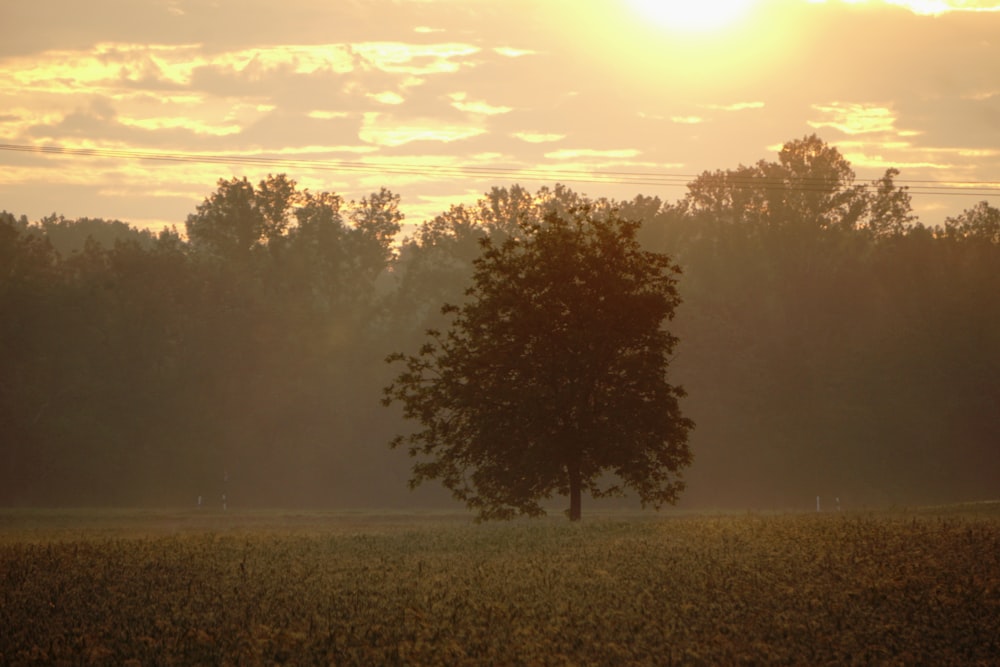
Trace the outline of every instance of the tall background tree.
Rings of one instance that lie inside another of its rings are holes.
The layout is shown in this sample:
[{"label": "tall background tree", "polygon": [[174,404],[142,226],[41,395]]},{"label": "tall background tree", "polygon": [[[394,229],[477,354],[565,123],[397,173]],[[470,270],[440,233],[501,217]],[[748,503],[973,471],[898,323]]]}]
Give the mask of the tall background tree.
[{"label": "tall background tree", "polygon": [[[231,508],[252,505],[368,507],[450,504],[448,492],[433,484],[408,493],[409,461],[383,444],[407,426],[378,405],[379,392],[394,376],[383,360],[389,350],[419,350],[427,328],[445,329],[452,320],[440,312],[440,303],[464,305],[483,237],[499,249],[545,206],[564,215],[587,198],[559,185],[533,192],[516,186],[494,188],[472,203],[455,206],[398,237],[404,206],[394,194],[380,189],[354,202],[333,193],[305,191],[287,177],[222,180],[192,212],[191,229],[146,233],[118,221],[50,216],[37,221],[0,213],[0,504],[192,504],[198,494],[217,505],[227,469]],[[643,220],[636,236],[645,251],[668,254],[684,271],[677,286],[685,299],[669,329],[678,338],[670,378],[689,389],[683,412],[699,424],[689,439],[698,463],[684,473],[686,507],[809,507],[821,496],[839,496],[844,507],[994,498],[1000,465],[1000,246],[997,208],[984,201],[942,221],[919,221],[895,169],[865,184],[836,148],[810,136],[790,141],[771,159],[701,174],[677,202],[640,195],[626,202],[592,202],[598,214],[616,206],[622,218]],[[594,503],[607,508],[634,500],[603,499]]]},{"label": "tall background tree", "polygon": [[687,409],[699,427],[694,443],[700,460],[689,476],[691,502],[740,506],[751,497],[758,506],[787,506],[793,498],[838,497],[851,505],[937,501],[990,494],[988,477],[1000,474],[1000,451],[994,446],[1000,433],[1000,385],[985,379],[1000,370],[997,276],[998,243],[977,241],[990,235],[969,230],[990,228],[981,205],[935,230],[923,227],[912,214],[908,192],[895,184],[896,169],[866,187],[858,187],[852,168],[838,151],[811,136],[785,144],[777,161],[700,175],[677,206],[664,205],[643,228],[646,247],[672,251],[685,270],[684,304],[674,328],[683,341],[674,375],[693,393]]},{"label": "tall background tree", "polygon": [[484,519],[543,514],[540,501],[556,493],[569,496],[569,519],[580,520],[582,492],[599,497],[621,493],[622,487],[604,478],[608,471],[653,507],[675,502],[683,486],[678,474],[692,461],[686,438],[692,423],[681,415],[679,400],[684,391],[666,381],[668,362],[677,341],[664,327],[680,301],[676,286],[677,269],[666,255],[643,251],[635,237],[640,223],[620,218],[615,208],[581,200],[562,210],[542,195],[538,203],[518,210],[513,221],[518,233],[499,243],[484,235],[465,305],[443,307],[455,317],[446,333],[432,332],[417,356],[392,355],[390,361],[403,361],[405,368],[386,390],[386,405],[399,400],[406,417],[418,421],[422,429],[392,441],[397,446],[406,442],[410,455],[416,457],[411,485],[435,478]]}]

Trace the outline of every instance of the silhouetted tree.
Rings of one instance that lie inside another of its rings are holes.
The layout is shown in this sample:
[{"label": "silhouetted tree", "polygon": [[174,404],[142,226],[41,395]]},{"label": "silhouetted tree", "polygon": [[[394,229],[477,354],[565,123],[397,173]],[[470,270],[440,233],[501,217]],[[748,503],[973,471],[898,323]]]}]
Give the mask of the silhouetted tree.
[{"label": "silhouetted tree", "polygon": [[907,186],[900,187],[895,185],[894,180],[900,173],[898,169],[891,168],[886,170],[883,177],[873,183],[874,191],[870,195],[863,227],[876,239],[898,238],[907,232],[916,220],[916,216],[912,214],[911,199]]},{"label": "silhouetted tree", "polygon": [[989,243],[1000,244],[1000,209],[993,207],[986,201],[982,201],[972,208],[965,210],[957,216],[946,218],[945,223],[945,234],[950,238],[979,241]]},{"label": "silhouetted tree", "polygon": [[351,202],[349,217],[353,223],[351,251],[357,263],[360,273],[372,280],[383,270],[393,257],[392,247],[396,236],[400,230],[404,215],[399,209],[400,197],[383,187],[379,191],[362,198],[359,202]]},{"label": "silhouetted tree", "polygon": [[741,165],[735,170],[705,172],[689,184],[686,205],[693,214],[713,218],[723,223],[745,223],[757,228],[795,227],[805,231],[835,228],[852,228],[866,207],[864,187],[853,185],[854,174],[849,165],[837,149],[826,144],[814,134],[802,139],[786,142],[779,153],[777,162],[762,160],[750,167]]},{"label": "silhouetted tree", "polygon": [[204,200],[188,218],[186,224],[187,235],[196,247],[205,250],[219,258],[234,262],[245,262],[250,255],[283,235],[289,225],[291,210],[296,197],[295,182],[280,174],[261,181],[256,188],[245,178],[220,179],[216,192]]},{"label": "silhouetted tree", "polygon": [[63,257],[68,257],[77,252],[82,252],[88,239],[93,240],[97,245],[106,249],[112,249],[116,242],[134,241],[148,248],[152,246],[155,236],[148,230],[139,230],[121,221],[89,218],[67,219],[60,215],[52,214],[41,219],[31,230],[36,233],[44,234],[57,252]]},{"label": "silhouetted tree", "polygon": [[900,172],[892,167],[869,188],[855,182],[855,174],[850,164],[836,148],[827,144],[814,134],[801,139],[786,142],[779,153],[777,162],[761,160],[754,165],[703,173],[692,182],[684,202],[687,210],[695,216],[721,223],[742,223],[758,229],[790,227],[806,233],[821,230],[851,231],[865,228],[876,238],[898,236],[914,222],[907,188],[895,186],[894,179]]},{"label": "silhouetted tree", "polygon": [[449,332],[428,331],[429,339],[417,355],[392,354],[388,360],[406,367],[385,390],[384,403],[401,402],[406,417],[420,422],[423,429],[392,441],[394,447],[407,442],[410,455],[419,459],[414,465],[411,487],[435,478],[484,519],[507,519],[520,514],[534,516],[544,513],[539,501],[556,493],[570,496],[569,519],[579,520],[584,489],[596,497],[622,494],[622,485],[603,486],[602,473],[611,472],[653,507],[675,502],[684,486],[679,472],[692,461],[686,438],[693,424],[681,415],[679,400],[684,390],[667,382],[668,363],[677,339],[662,327],[681,301],[676,288],[678,269],[667,255],[642,251],[636,239],[639,223],[620,218],[614,210],[585,203],[561,213],[543,201],[516,222],[520,233],[499,244],[484,236],[466,304],[442,309],[454,317]]}]

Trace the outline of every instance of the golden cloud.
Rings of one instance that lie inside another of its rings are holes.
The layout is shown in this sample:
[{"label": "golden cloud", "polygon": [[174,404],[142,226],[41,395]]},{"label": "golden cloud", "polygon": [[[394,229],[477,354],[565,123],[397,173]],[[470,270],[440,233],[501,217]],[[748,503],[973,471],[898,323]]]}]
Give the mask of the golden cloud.
[{"label": "golden cloud", "polygon": [[529,132],[517,132],[512,135],[513,136],[528,143],[546,143],[559,141],[565,138],[566,134]]},{"label": "golden cloud", "polygon": [[873,133],[894,133],[896,117],[892,110],[886,107],[852,103],[833,102],[827,105],[812,105],[812,108],[829,117],[823,120],[807,121],[810,126],[817,129],[824,128],[832,128],[849,135]]},{"label": "golden cloud", "polygon": [[467,100],[467,94],[463,92],[449,94],[449,96],[452,100],[452,106],[460,111],[485,115],[496,115],[510,112],[513,108],[506,106],[494,106],[489,104],[484,101],[471,101]]},{"label": "golden cloud", "polygon": [[[915,14],[935,16],[951,12],[1000,12],[1000,4],[994,0],[839,0],[845,4],[889,4],[907,9]],[[807,0],[813,4],[826,4],[829,0]]]},{"label": "golden cloud", "polygon": [[899,140],[887,141],[874,141],[854,140],[856,141],[838,142],[838,146],[843,152],[846,159],[856,166],[882,169],[893,167],[905,170],[915,170],[926,169],[938,171],[970,168],[976,162],[985,159],[1000,157],[1000,150],[979,148],[918,146],[906,141]]},{"label": "golden cloud", "polygon": [[88,50],[51,50],[26,58],[8,58],[0,72],[0,81],[6,86],[15,86],[33,92],[74,92],[84,89],[102,88],[110,84],[116,87],[123,81],[137,81],[147,77],[178,84],[186,85],[197,62],[198,45],[144,45],[121,43],[101,43]]},{"label": "golden cloud", "polygon": [[492,50],[499,55],[512,58],[522,57],[523,56],[536,54],[538,52],[527,49],[520,49],[509,47],[497,47]]},{"label": "golden cloud", "polygon": [[961,11],[970,12],[1000,12],[1000,3],[980,0],[884,0],[889,4],[907,8],[916,14],[927,15],[939,15],[944,13]]},{"label": "golden cloud", "polygon": [[560,160],[564,160],[584,158],[597,158],[626,159],[635,157],[639,155],[640,151],[633,149],[601,150],[588,149],[562,149],[544,154],[546,158]]},{"label": "golden cloud", "polygon": [[213,124],[190,118],[172,116],[169,117],[135,118],[121,117],[117,118],[118,122],[125,126],[138,128],[151,131],[171,129],[184,129],[200,135],[223,136],[238,134],[242,129],[241,125],[232,123],[224,124]]},{"label": "golden cloud", "polygon": [[347,117],[349,114],[343,111],[314,110],[308,112],[307,117],[320,120],[329,120]]},{"label": "golden cloud", "polygon": [[386,91],[380,93],[368,94],[368,97],[380,103],[388,105],[397,105],[401,104],[405,101],[403,97],[397,93],[390,91]]},{"label": "golden cloud", "polygon": [[757,101],[755,102],[739,102],[731,104],[711,104],[705,105],[706,108],[714,110],[729,111],[739,111],[751,109],[757,109],[764,108],[766,103]]},{"label": "golden cloud", "polygon": [[461,65],[454,60],[478,52],[480,48],[466,44],[409,44],[397,42],[367,42],[355,44],[280,45],[224,52],[207,58],[200,44],[163,45],[159,44],[100,43],[87,50],[50,50],[28,57],[6,59],[0,69],[0,86],[7,91],[74,93],[82,91],[97,92],[120,88],[122,83],[155,80],[178,86],[190,86],[195,70],[205,67],[221,68],[259,78],[271,72],[284,71],[299,74],[313,74],[319,72],[345,73],[355,70],[358,57],[370,66],[383,71],[414,76],[457,71]]},{"label": "golden cloud", "polygon": [[416,141],[433,141],[449,143],[477,136],[487,132],[484,128],[471,125],[462,125],[431,119],[416,121],[400,122],[384,114],[377,112],[366,112],[363,116],[362,126],[359,135],[360,139],[370,144],[392,147],[399,146]]},{"label": "golden cloud", "polygon": [[408,74],[417,76],[437,73],[456,72],[461,66],[455,59],[471,55],[481,51],[478,47],[460,43],[432,44],[412,44],[397,42],[368,42],[350,45],[350,49],[374,67],[386,72]]},{"label": "golden cloud", "polygon": [[272,71],[287,70],[297,74],[311,74],[324,71],[339,73],[350,72],[355,68],[350,46],[343,44],[327,44],[325,45],[278,45],[223,53],[209,60],[199,58],[199,65],[208,65],[261,75]]}]

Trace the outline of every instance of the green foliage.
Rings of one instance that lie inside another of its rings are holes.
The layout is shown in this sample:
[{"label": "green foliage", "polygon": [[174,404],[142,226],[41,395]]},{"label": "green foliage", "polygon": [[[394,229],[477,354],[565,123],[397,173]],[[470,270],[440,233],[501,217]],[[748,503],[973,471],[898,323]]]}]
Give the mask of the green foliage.
[{"label": "green foliage", "polygon": [[430,520],[393,525],[381,517],[354,518],[285,516],[255,523],[251,518],[217,517],[211,529],[193,515],[178,516],[158,534],[142,537],[101,521],[101,529],[53,538],[37,533],[5,532],[0,548],[0,663],[12,665],[77,663],[152,664],[411,664],[432,665],[541,664],[990,664],[1000,650],[1000,521],[994,511],[980,516],[961,514],[721,516],[626,521],[611,517],[581,525],[539,521],[479,527]]},{"label": "green foliage", "polygon": [[399,400],[407,418],[418,421],[424,429],[394,441],[394,446],[407,442],[409,454],[416,458],[411,486],[436,478],[484,519],[543,514],[539,501],[556,492],[570,496],[570,519],[579,519],[581,490],[599,496],[619,493],[619,487],[601,487],[601,474],[610,470],[646,504],[656,506],[674,502],[684,485],[674,476],[691,461],[686,435],[693,423],[681,416],[678,400],[684,392],[666,381],[668,360],[678,340],[662,328],[680,301],[676,286],[678,270],[666,255],[643,251],[635,238],[639,223],[621,219],[615,210],[581,201],[560,212],[556,202],[546,202],[536,208],[519,210],[517,234],[498,244],[485,235],[465,305],[443,307],[454,318],[446,334],[432,330],[417,356],[391,355],[389,361],[403,361],[406,369],[385,389],[386,405]]}]

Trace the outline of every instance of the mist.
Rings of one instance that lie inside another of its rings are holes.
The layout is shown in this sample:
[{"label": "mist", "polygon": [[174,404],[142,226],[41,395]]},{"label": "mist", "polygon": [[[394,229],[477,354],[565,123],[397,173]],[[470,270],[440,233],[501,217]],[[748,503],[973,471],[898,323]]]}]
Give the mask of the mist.
[{"label": "mist", "polygon": [[[224,181],[187,220],[184,231],[143,232],[118,221],[48,219],[32,222],[5,212],[0,219],[0,424],[0,504],[7,506],[119,506],[366,509],[459,508],[438,486],[408,489],[410,458],[387,447],[391,437],[411,429],[397,409],[381,406],[382,388],[392,379],[385,355],[417,350],[427,329],[446,326],[440,305],[461,302],[482,235],[503,236],[522,203],[537,195],[516,186],[495,189],[476,204],[450,209],[400,239],[405,206],[386,189],[356,203],[303,192],[284,176],[262,182]],[[783,209],[744,206],[723,196],[709,207],[692,195],[675,203],[642,196],[612,204],[643,223],[641,241],[652,251],[668,253],[684,269],[678,286],[683,302],[669,328],[680,340],[671,368],[671,381],[684,386],[683,410],[697,424],[689,440],[694,456],[679,507],[689,509],[811,509],[818,497],[847,508],[967,501],[995,497],[1000,464],[1000,242],[983,234],[974,212],[927,228],[902,208],[890,225],[870,212],[851,219],[850,207],[822,200]],[[761,189],[735,188],[746,199],[775,197],[762,181]],[[588,507],[636,507],[635,499],[589,502]],[[545,195],[570,200],[577,195],[558,185]],[[849,177],[830,191],[829,198],[851,191]]]}]

